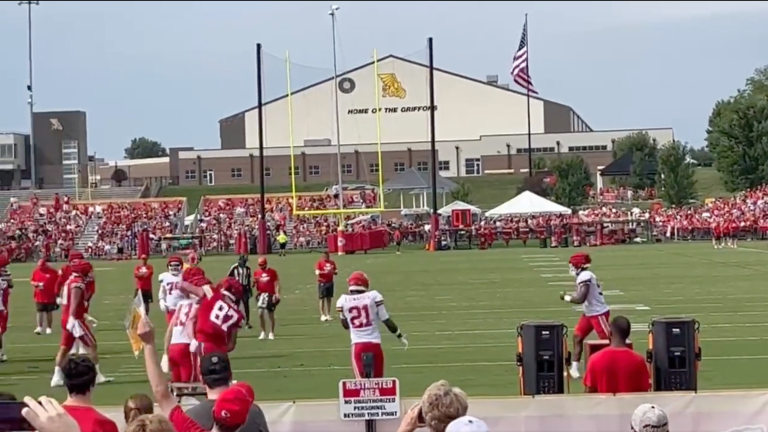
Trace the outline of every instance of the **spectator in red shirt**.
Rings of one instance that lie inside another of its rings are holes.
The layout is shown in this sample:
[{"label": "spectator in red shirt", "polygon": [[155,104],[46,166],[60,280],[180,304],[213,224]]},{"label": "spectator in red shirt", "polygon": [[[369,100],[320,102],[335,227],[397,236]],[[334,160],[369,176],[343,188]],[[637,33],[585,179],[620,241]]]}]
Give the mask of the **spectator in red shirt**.
[{"label": "spectator in red shirt", "polygon": [[328,321],[332,320],[331,313],[331,304],[334,297],[334,278],[337,273],[337,268],[335,262],[331,260],[329,254],[326,250],[322,255],[321,259],[316,263],[315,270],[317,276],[318,284],[319,307],[321,314],[320,321]]},{"label": "spectator in red shirt", "polygon": [[145,312],[149,314],[149,304],[153,302],[152,280],[154,273],[152,265],[147,262],[148,259],[146,255],[139,256],[140,262],[136,267],[134,272],[134,276],[136,284],[136,290],[134,296],[141,292],[142,297],[145,308]]},{"label": "spectator in red shirt", "polygon": [[44,323],[46,325],[45,330],[46,334],[51,334],[52,323],[53,319],[52,312],[58,308],[56,302],[57,292],[58,272],[49,266],[45,260],[41,259],[31,275],[30,280],[34,290],[33,298],[36,304],[37,318],[37,326],[35,330],[35,334],[42,335]]},{"label": "spectator in red shirt", "polygon": [[[187,415],[170,392],[167,379],[161,368],[160,361],[155,344],[155,331],[148,318],[144,318],[139,324],[138,335],[144,344],[145,367],[155,400],[161,411],[165,414],[178,432],[207,432],[202,427]],[[249,385],[243,382],[234,384],[220,394],[214,403],[212,412],[213,422],[213,428],[210,432],[235,432],[246,423],[247,418],[255,398],[255,393]]]},{"label": "spectator in red shirt", "polygon": [[257,293],[257,306],[259,310],[259,315],[261,331],[259,339],[264,339],[267,337],[266,332],[266,325],[265,314],[268,315],[271,325],[268,337],[270,340],[274,340],[274,333],[276,325],[275,316],[275,310],[280,301],[280,286],[278,273],[273,269],[269,267],[265,256],[258,259],[258,268],[254,274],[254,283]]},{"label": "spectator in red shirt", "polygon": [[68,397],[62,405],[64,409],[78,423],[81,432],[119,432],[118,428],[115,422],[99,412],[92,406],[91,393],[96,384],[97,373],[95,364],[87,356],[72,356],[67,361],[62,369],[64,383],[68,393]]},{"label": "spectator in red shirt", "polygon": [[592,393],[621,393],[648,392],[651,386],[649,372],[644,357],[630,349],[626,343],[630,335],[631,324],[625,316],[615,316],[610,325],[611,333],[610,346],[605,348],[590,356],[584,378],[584,385],[587,392]]}]

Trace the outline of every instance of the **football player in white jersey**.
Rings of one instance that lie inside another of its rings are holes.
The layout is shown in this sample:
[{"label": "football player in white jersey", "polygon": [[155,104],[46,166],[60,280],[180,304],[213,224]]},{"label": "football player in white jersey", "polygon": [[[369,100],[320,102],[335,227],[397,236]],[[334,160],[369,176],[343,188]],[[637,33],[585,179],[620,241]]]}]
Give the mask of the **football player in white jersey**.
[{"label": "football player in white jersey", "polygon": [[171,374],[171,383],[189,383],[196,379],[195,366],[196,362],[191,349],[191,345],[194,338],[194,330],[193,319],[198,303],[197,299],[185,298],[177,303],[174,315],[170,322],[165,335],[165,349],[161,364],[163,371]]},{"label": "football player in white jersey", "polygon": [[337,310],[340,314],[341,323],[344,328],[350,332],[352,344],[352,364],[356,379],[365,378],[363,356],[371,355],[372,365],[372,378],[384,378],[384,356],[381,346],[381,336],[378,326],[379,322],[383,323],[391,333],[395,335],[407,348],[409,343],[398,327],[389,316],[384,306],[384,300],[381,294],[375,290],[369,291],[369,280],[365,273],[355,270],[348,279],[349,293],[341,295],[337,302]]},{"label": "football player in white jersey", "polygon": [[573,332],[573,355],[572,362],[569,372],[572,378],[576,379],[580,378],[580,362],[583,350],[584,339],[594,330],[600,339],[610,340],[610,309],[604,298],[600,284],[595,274],[587,269],[591,264],[591,258],[588,254],[581,252],[572,256],[569,260],[570,271],[576,278],[577,290],[573,293],[561,293],[561,299],[572,304],[583,305],[583,312]]},{"label": "football player in white jersey", "polygon": [[182,277],[183,261],[181,257],[173,256],[169,258],[167,266],[168,271],[159,275],[158,279],[160,286],[159,290],[160,308],[166,315],[166,320],[169,324],[174,314],[178,303],[186,298],[185,294],[179,288],[182,281]]}]

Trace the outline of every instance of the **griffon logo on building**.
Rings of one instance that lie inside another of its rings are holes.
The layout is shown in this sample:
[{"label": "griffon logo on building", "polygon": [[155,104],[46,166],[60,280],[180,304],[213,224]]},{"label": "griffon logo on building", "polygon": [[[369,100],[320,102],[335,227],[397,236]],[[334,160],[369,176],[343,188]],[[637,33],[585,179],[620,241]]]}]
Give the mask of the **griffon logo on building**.
[{"label": "griffon logo on building", "polygon": [[392,98],[405,99],[407,92],[395,73],[380,73],[378,76],[382,83],[382,97],[387,98]]}]

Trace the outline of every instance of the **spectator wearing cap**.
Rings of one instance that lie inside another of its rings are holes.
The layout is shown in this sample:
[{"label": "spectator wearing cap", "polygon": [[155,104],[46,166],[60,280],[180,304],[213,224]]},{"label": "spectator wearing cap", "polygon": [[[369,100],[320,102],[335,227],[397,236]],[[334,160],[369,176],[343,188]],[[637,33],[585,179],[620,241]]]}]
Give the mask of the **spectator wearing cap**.
[{"label": "spectator wearing cap", "polygon": [[[187,410],[186,414],[206,430],[212,430],[214,423],[213,415],[215,406],[221,394],[231,387],[232,373],[230,362],[226,353],[211,353],[201,358],[200,367],[201,376],[208,398],[197,405]],[[241,432],[270,432],[263,411],[256,405],[251,405],[247,416],[247,420],[239,430]]]},{"label": "spectator wearing cap", "polygon": [[446,429],[445,432],[489,432],[489,429],[485,422],[481,420],[471,416],[463,416],[451,422]]},{"label": "spectator wearing cap", "polygon": [[665,411],[653,404],[641,404],[634,412],[631,419],[631,432],[669,432],[668,417]]},{"label": "spectator wearing cap", "polygon": [[[145,367],[154,398],[162,413],[166,415],[177,432],[208,432],[185,413],[170,391],[167,379],[162,370],[155,340],[155,330],[148,318],[144,317],[140,322],[138,328],[138,335],[144,345]],[[253,405],[255,397],[253,389],[247,383],[236,383],[220,393],[214,402],[211,412],[213,421],[211,432],[237,432],[246,423],[250,410]],[[220,357],[215,363],[220,365],[222,360]]]},{"label": "spectator wearing cap", "polygon": [[621,393],[648,392],[650,388],[650,377],[645,358],[627,346],[627,341],[630,335],[631,323],[625,316],[616,316],[610,323],[611,338],[609,346],[590,356],[583,382],[587,393]]}]

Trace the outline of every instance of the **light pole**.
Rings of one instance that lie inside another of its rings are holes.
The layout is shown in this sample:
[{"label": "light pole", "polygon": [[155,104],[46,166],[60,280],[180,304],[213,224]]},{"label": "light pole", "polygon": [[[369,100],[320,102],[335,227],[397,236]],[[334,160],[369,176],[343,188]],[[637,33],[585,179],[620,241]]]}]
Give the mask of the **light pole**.
[{"label": "light pole", "polygon": [[28,83],[27,88],[28,94],[29,116],[29,122],[30,130],[29,134],[30,146],[30,167],[32,190],[36,189],[37,181],[34,132],[34,123],[33,119],[34,111],[33,73],[33,55],[32,32],[32,6],[39,6],[40,1],[19,1],[17,5],[22,6],[27,5],[28,55]]},{"label": "light pole", "polygon": [[336,30],[337,16],[340,6],[336,5],[332,5],[328,13],[331,18],[332,27],[333,57],[333,77],[334,89],[333,94],[335,110],[335,122],[337,146],[337,170],[338,174],[339,204],[339,210],[344,208],[342,173],[341,150],[340,121],[339,113],[338,80],[337,55],[337,34]]}]

